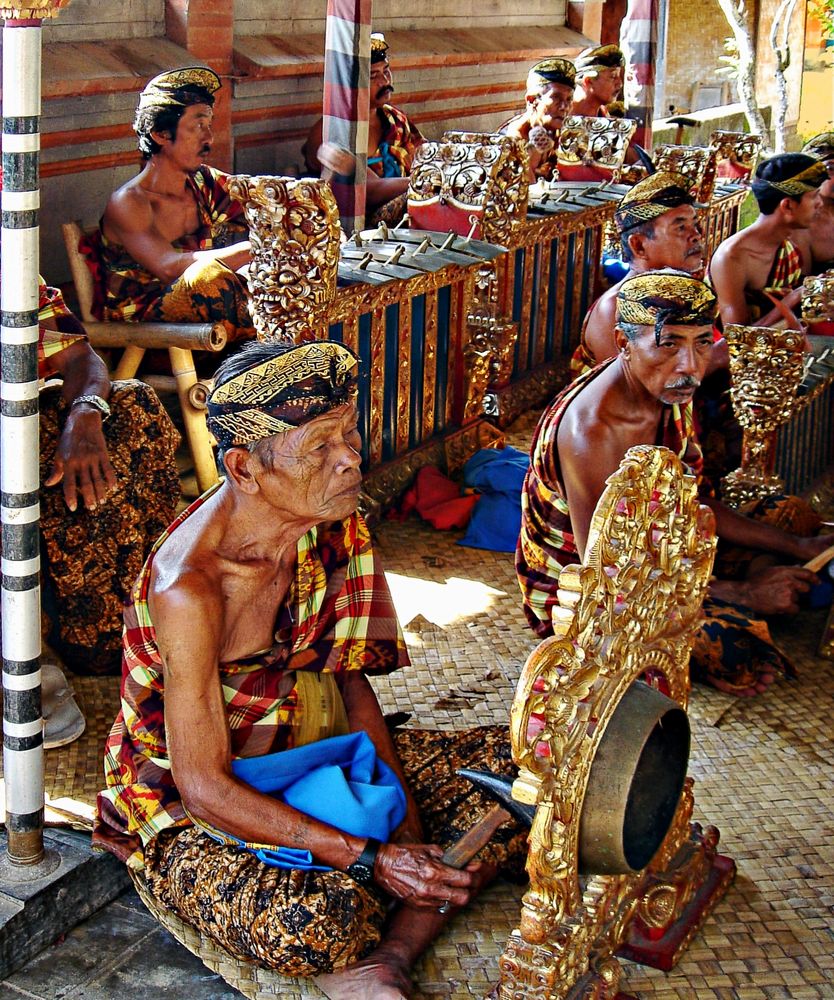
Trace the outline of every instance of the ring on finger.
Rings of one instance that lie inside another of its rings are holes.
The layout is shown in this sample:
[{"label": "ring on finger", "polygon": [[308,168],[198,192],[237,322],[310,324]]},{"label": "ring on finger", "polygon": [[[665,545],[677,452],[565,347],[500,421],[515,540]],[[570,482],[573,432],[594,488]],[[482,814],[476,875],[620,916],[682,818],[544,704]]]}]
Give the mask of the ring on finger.
[{"label": "ring on finger", "polygon": [[447,899],[442,903],[440,907],[438,907],[438,912],[445,915],[450,911],[451,907],[450,901]]}]

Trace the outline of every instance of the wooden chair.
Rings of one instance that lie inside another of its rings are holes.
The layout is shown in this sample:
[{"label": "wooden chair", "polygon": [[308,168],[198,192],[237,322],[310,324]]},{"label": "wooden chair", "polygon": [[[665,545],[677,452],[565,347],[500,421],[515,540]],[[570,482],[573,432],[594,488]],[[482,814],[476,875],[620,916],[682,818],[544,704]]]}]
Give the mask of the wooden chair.
[{"label": "wooden chair", "polygon": [[122,349],[122,354],[112,374],[116,380],[136,377],[146,350],[152,348],[167,350],[173,376],[154,376],[143,379],[158,388],[176,391],[181,408],[186,438],[192,458],[198,487],[202,493],[218,480],[211,441],[205,422],[206,397],[211,386],[197,378],[193,355],[194,349],[219,353],[226,345],[226,331],[220,323],[190,323],[97,321],[92,313],[94,291],[92,275],[78,246],[84,232],[78,222],[69,222],[62,225],[62,232],[83,322],[93,347],[101,349]]}]

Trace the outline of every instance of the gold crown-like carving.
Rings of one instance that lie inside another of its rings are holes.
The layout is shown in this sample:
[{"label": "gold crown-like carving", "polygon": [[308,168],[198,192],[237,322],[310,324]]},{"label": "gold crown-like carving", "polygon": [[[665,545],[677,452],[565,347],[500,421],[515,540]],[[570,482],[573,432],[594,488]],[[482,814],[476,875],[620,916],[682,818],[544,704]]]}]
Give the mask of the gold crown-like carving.
[{"label": "gold crown-like carving", "polygon": [[654,162],[658,171],[672,171],[687,177],[691,193],[696,200],[703,203],[709,202],[712,196],[715,184],[717,151],[712,147],[697,147],[668,144],[660,144],[655,149],[653,155]]},{"label": "gold crown-like carving", "polygon": [[559,169],[575,167],[593,167],[601,170],[600,178],[607,177],[616,182],[622,168],[628,144],[636,128],[636,121],[627,118],[617,119],[572,115],[565,118],[559,139],[558,158]]}]

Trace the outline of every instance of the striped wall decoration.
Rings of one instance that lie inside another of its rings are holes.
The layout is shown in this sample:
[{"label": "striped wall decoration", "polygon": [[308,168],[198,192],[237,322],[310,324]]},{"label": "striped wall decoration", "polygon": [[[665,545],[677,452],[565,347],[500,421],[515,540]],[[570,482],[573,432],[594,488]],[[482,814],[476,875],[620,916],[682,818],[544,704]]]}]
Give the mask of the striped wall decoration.
[{"label": "striped wall decoration", "polygon": [[330,181],[338,204],[342,228],[349,234],[364,226],[369,104],[370,42],[372,0],[328,0],[326,26],[323,106],[323,141],[334,143],[350,151],[356,159],[356,169],[353,178],[335,177]]},{"label": "striped wall decoration", "polygon": [[0,305],[2,309],[0,407],[0,474],[2,537],[2,654],[4,767],[9,861],[18,864],[36,864],[42,860],[44,791],[40,672],[39,503],[39,431],[37,370],[39,237],[38,222],[39,197],[38,174],[41,61],[41,21],[6,19],[3,27],[2,246]]},{"label": "striped wall decoration", "polygon": [[628,8],[620,30],[620,44],[626,59],[626,71],[625,94],[628,107],[628,116],[638,121],[633,141],[648,150],[652,145],[652,127],[655,87],[655,63],[657,47],[658,0],[628,0]]}]

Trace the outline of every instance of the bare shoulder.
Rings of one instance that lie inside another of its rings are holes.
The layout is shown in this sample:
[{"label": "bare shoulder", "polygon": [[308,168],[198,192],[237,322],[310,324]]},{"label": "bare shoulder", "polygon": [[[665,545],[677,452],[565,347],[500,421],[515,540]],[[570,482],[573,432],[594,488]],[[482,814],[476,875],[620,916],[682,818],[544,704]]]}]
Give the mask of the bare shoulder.
[{"label": "bare shoulder", "polygon": [[734,234],[722,242],[716,249],[711,259],[710,268],[724,266],[729,263],[738,264],[743,262],[746,256],[745,251],[750,241],[748,230],[744,230]]},{"label": "bare shoulder", "polygon": [[151,201],[147,193],[142,187],[137,176],[115,191],[108,200],[103,216],[105,223],[118,229],[133,232],[145,231],[151,228],[153,221],[153,213]]},{"label": "bare shoulder", "polygon": [[621,285],[617,284],[606,291],[593,305],[586,319],[584,334],[585,343],[598,363],[616,354],[616,346],[614,338],[614,330],[616,319],[617,291]]}]

